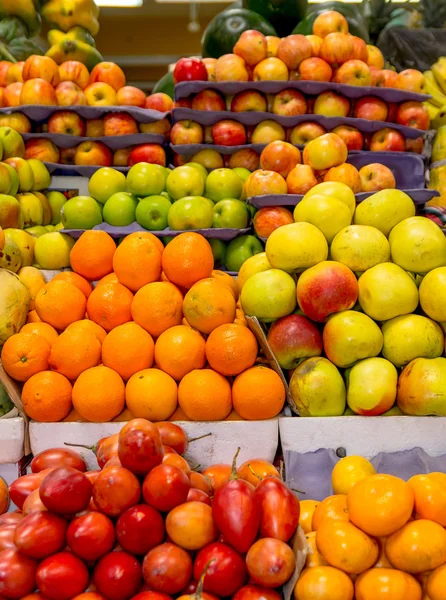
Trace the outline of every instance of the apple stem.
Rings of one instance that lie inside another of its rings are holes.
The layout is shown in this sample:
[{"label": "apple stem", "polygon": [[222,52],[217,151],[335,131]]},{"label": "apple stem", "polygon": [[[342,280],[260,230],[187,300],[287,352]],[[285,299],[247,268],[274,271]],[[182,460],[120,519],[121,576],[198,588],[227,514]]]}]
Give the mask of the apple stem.
[{"label": "apple stem", "polygon": [[190,443],[213,435],[211,432],[206,434],[194,438],[188,439],[188,443]]},{"label": "apple stem", "polygon": [[2,54],[4,58],[5,59],[13,63],[16,63],[17,61],[13,55],[9,52],[5,44],[1,42],[0,43],[0,54]]}]

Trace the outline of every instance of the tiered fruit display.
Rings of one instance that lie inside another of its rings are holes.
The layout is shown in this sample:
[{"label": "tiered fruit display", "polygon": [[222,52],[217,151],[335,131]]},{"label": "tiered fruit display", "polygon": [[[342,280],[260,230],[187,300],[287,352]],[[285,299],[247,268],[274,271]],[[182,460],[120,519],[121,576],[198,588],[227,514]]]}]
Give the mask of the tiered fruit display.
[{"label": "tiered fruit display", "polygon": [[[31,465],[32,473],[16,480],[9,488],[10,498],[20,510],[1,517],[0,587],[5,598],[25,598],[29,594],[54,600],[67,599],[116,600],[149,598],[153,600],[200,598],[211,600],[222,597],[280,599],[279,589],[293,576],[296,559],[290,544],[299,524],[299,500],[285,484],[272,464],[256,459],[243,464],[238,470],[235,465],[213,465],[201,473],[194,471],[182,455],[189,443],[183,429],[172,423],[154,424],[144,419],[135,419],[126,424],[118,434],[99,440],[96,451],[100,470],[88,471],[81,455],[69,449],[50,449],[36,456]],[[7,490],[2,490],[2,513],[7,508]]]},{"label": "tiered fruit display", "polygon": [[294,600],[324,600],[328,598],[367,600],[420,600],[424,598],[431,600],[442,600],[446,584],[446,546],[444,500],[446,492],[446,474],[438,472],[415,475],[407,481],[391,475],[376,473],[372,463],[359,456],[352,456],[340,460],[333,469],[332,476],[333,495],[320,502],[308,499],[302,501],[300,522],[306,535],[308,550],[305,568],[300,575],[294,591]]},{"label": "tiered fruit display", "polygon": [[[117,246],[105,231],[84,232],[70,251],[72,272],[59,273],[47,284],[35,274],[29,281],[30,311],[27,325],[6,340],[1,353],[3,368],[15,381],[24,382],[21,400],[30,419],[43,422],[74,420],[101,422],[141,417],[155,421],[172,420],[218,421],[226,419],[264,420],[278,416],[285,402],[284,384],[277,373],[263,364],[257,364],[259,351],[255,336],[247,327],[243,314],[237,303],[239,289],[228,274],[215,270],[211,246],[203,237],[195,233],[182,233],[165,247],[151,233],[133,233]],[[2,331],[3,340],[12,331]],[[93,290],[92,281],[98,282]]]}]

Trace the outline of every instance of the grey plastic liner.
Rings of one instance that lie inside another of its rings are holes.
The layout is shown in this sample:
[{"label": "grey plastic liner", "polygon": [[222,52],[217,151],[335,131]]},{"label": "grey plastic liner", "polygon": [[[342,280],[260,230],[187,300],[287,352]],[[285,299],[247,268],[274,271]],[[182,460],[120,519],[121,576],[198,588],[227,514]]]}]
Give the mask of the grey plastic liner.
[{"label": "grey plastic liner", "polygon": [[[45,162],[45,164],[51,175],[76,176],[90,177],[99,169],[103,166],[93,166],[73,165]],[[119,167],[111,166],[116,170],[126,173],[129,171],[130,167]]]},{"label": "grey plastic liner", "polygon": [[[287,484],[303,493],[298,493],[299,499],[312,499],[320,501],[333,494],[331,483],[331,471],[339,459],[334,449],[319,449],[314,452],[308,453],[301,453],[294,451],[287,451],[284,456]],[[446,456],[432,457],[419,447],[414,449],[391,453],[379,453],[371,461],[378,473],[390,474],[406,480],[415,475],[432,472],[446,472]]]},{"label": "grey plastic liner", "polygon": [[[168,228],[160,231],[149,231],[153,234],[158,237],[174,237],[188,231],[193,231],[200,234],[209,239],[218,239],[224,241],[230,241],[238,236],[249,233],[250,228],[241,229],[229,228],[211,228],[191,230],[182,230],[178,231]],[[127,226],[121,227],[117,227],[104,223],[93,227],[93,230],[104,231],[114,238],[119,238],[139,231],[144,232],[148,231],[142,227],[136,222]],[[76,229],[64,229],[60,232],[69,234],[72,238],[78,238],[86,230]]]},{"label": "grey plastic liner", "polygon": [[46,133],[29,133],[21,135],[26,142],[33,139],[48,139],[59,148],[71,148],[76,146],[83,142],[90,141],[100,142],[104,144],[111,150],[115,150],[148,143],[157,144],[164,146],[168,143],[167,139],[161,134],[148,134],[142,133],[127,135],[116,136],[86,137],[62,134]]},{"label": "grey plastic liner", "polygon": [[175,86],[175,101],[197,93],[204,89],[214,89],[225,95],[233,95],[241,91],[250,90],[256,90],[268,94],[275,94],[284,89],[294,88],[307,95],[317,95],[328,90],[333,90],[353,100],[368,95],[373,95],[382,99],[387,102],[400,102],[412,100],[419,101],[425,101],[431,97],[426,94],[421,94],[399,89],[367,86],[365,87],[342,84],[331,82],[301,81],[264,81],[250,82],[229,81],[223,82],[194,81],[190,82],[181,82]]},{"label": "grey plastic liner", "polygon": [[69,111],[74,112],[83,118],[88,119],[95,119],[103,117],[108,114],[113,112],[120,113],[126,113],[134,117],[136,121],[143,123],[148,123],[155,122],[164,118],[170,114],[170,112],[163,113],[158,111],[130,106],[87,106],[83,105],[65,106],[23,105],[16,107],[10,107],[0,108],[0,114],[7,114],[17,112],[23,113],[30,119],[36,121],[42,121],[47,120],[54,112]]},{"label": "grey plastic liner", "polygon": [[426,131],[385,121],[375,121],[352,117],[327,117],[320,115],[308,114],[286,117],[267,112],[202,111],[185,108],[175,108],[172,113],[173,121],[176,122],[180,120],[193,120],[204,126],[208,126],[213,125],[219,121],[228,119],[237,121],[246,126],[253,126],[265,120],[273,120],[285,127],[293,127],[301,123],[308,122],[316,122],[329,131],[341,125],[346,125],[355,127],[364,133],[373,133],[385,128],[391,128],[398,131],[407,138],[413,139],[426,135]]}]

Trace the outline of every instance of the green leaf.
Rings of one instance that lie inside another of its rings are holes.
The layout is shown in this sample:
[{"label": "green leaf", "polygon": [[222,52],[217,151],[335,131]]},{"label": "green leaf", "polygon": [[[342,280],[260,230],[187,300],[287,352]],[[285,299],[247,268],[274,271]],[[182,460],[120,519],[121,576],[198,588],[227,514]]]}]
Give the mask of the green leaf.
[{"label": "green leaf", "polygon": [[15,57],[17,61],[21,61],[25,60],[30,56],[34,54],[43,55],[44,53],[43,49],[33,40],[28,39],[23,37],[12,40],[8,47],[9,52]]},{"label": "green leaf", "polygon": [[11,16],[5,18],[0,21],[0,40],[4,42],[8,43],[17,38],[27,37],[28,33],[28,29],[24,22],[20,18]]}]

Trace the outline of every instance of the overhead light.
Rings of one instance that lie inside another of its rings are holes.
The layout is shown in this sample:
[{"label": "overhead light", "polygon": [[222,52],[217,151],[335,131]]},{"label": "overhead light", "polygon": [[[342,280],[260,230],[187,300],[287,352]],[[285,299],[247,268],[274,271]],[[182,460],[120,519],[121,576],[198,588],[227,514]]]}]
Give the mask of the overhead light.
[{"label": "overhead light", "polygon": [[95,3],[100,7],[123,8],[135,8],[143,6],[143,0],[95,0]]}]

